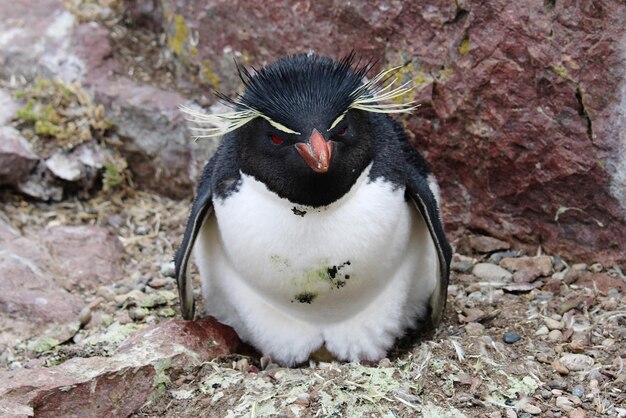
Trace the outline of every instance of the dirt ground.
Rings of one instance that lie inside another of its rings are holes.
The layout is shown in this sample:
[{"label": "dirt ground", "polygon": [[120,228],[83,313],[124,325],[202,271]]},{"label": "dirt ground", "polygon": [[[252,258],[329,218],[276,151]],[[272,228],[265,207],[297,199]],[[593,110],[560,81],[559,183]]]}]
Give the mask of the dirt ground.
[{"label": "dirt ground", "polygon": [[[529,285],[516,285],[509,280],[483,280],[467,272],[478,261],[494,262],[503,256],[521,254],[496,252],[468,257],[455,255],[445,318],[434,336],[408,341],[408,350],[372,365],[352,363],[324,363],[304,365],[298,368],[284,368],[260,358],[249,350],[190,369],[173,371],[161,388],[161,395],[139,411],[136,416],[355,416],[408,416],[416,414],[433,417],[592,416],[626,416],[626,372],[623,366],[626,349],[626,298],[623,292],[588,283],[567,283],[568,272],[581,271],[605,272],[609,278],[625,280],[620,270],[607,266],[565,263],[557,257],[553,258],[553,276],[561,280],[556,284],[550,277],[540,278]],[[113,229],[126,249],[125,280],[108,286],[116,295],[134,289],[147,293],[176,289],[167,266],[181,237],[190,202],[171,200],[151,193],[128,191],[103,193],[84,201],[76,199],[52,204],[29,201],[12,194],[4,193],[2,213],[24,234],[52,225],[100,225]],[[106,291],[99,289],[97,293],[81,295],[89,302],[99,298],[92,320],[139,326],[180,316],[177,299],[171,299],[167,305],[175,311],[151,311],[145,316],[132,314],[132,306],[102,297]],[[107,355],[113,350],[84,351],[79,343],[82,339],[105,334],[107,327],[93,326],[80,331],[81,336],[35,358],[16,358],[23,363],[56,364],[76,356]],[[504,341],[504,333],[509,333],[509,344]]]}]

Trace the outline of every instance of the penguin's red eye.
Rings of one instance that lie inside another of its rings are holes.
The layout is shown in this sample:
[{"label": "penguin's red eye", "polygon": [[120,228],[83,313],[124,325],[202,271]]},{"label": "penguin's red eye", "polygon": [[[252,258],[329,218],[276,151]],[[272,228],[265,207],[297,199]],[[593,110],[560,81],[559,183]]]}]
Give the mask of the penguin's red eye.
[{"label": "penguin's red eye", "polygon": [[345,136],[347,130],[344,126],[344,128],[341,128],[337,133],[337,135],[342,137]]},{"label": "penguin's red eye", "polygon": [[271,135],[270,138],[272,142],[276,145],[281,145],[283,143],[283,139],[276,135]]}]

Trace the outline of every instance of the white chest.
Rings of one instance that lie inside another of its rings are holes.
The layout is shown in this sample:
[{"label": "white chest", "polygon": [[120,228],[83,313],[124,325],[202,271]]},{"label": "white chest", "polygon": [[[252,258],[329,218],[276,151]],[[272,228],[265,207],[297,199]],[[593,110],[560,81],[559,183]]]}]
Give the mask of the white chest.
[{"label": "white chest", "polygon": [[228,287],[238,282],[253,289],[274,305],[282,306],[297,315],[310,316],[312,310],[330,319],[348,315],[368,304],[390,280],[405,255],[410,237],[412,218],[411,211],[404,198],[404,188],[393,189],[392,185],[381,180],[368,182],[368,168],[357,181],[349,193],[330,206],[320,208],[302,207],[280,198],[251,176],[243,175],[239,191],[223,201],[216,201],[214,205],[220,244],[226,260],[224,271],[216,271],[215,280],[229,280]]}]

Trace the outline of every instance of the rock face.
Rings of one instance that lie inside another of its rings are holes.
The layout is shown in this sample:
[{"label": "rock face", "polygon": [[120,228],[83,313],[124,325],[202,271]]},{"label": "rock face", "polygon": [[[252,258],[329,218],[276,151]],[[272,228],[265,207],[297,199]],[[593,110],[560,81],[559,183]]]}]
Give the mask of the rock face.
[{"label": "rock face", "polygon": [[153,27],[161,24],[169,37],[168,46],[190,79],[230,93],[238,86],[231,58],[259,67],[287,54],[311,50],[337,58],[353,49],[363,56],[381,59],[380,67],[408,63],[400,76],[415,81],[415,99],[422,103],[416,114],[404,119],[416,146],[427,153],[442,186],[446,227],[458,236],[469,229],[531,247],[540,243],[550,251],[564,256],[626,261],[626,149],[624,105],[626,101],[624,56],[626,47],[623,30],[626,8],[622,2],[611,0],[576,3],[566,2],[506,1],[478,2],[433,0],[426,2],[373,1],[353,2],[300,2],[287,5],[254,0],[243,2],[204,2],[160,1],[160,6],[130,8],[137,20]]}]

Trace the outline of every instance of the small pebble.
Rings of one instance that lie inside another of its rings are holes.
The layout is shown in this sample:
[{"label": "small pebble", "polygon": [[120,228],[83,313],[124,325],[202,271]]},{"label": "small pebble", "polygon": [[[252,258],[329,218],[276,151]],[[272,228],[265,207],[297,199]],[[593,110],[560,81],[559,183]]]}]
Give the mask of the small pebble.
[{"label": "small pebble", "polygon": [[97,296],[101,296],[103,298],[108,301],[114,301],[116,296],[116,293],[110,287],[106,286],[102,286],[98,288],[97,293],[96,291]]},{"label": "small pebble", "polygon": [[587,264],[583,263],[575,263],[577,264],[573,264],[571,267],[572,270],[581,271],[587,270]]},{"label": "small pebble", "polygon": [[545,326],[541,326],[535,333],[536,336],[539,336],[548,335],[549,331],[547,327],[544,325]]},{"label": "small pebble", "polygon": [[547,326],[549,330],[560,330],[564,329],[565,325],[562,321],[546,317],[544,320],[545,325]]},{"label": "small pebble", "polygon": [[114,287],[114,292],[118,295],[122,295],[127,293],[131,291],[132,289],[128,285],[120,283],[116,283],[113,287]]},{"label": "small pebble", "polygon": [[149,286],[153,288],[160,288],[165,286],[168,282],[168,280],[163,278],[154,278],[149,282]]},{"label": "small pebble", "polygon": [[570,370],[557,359],[555,359],[551,364],[554,370],[560,374],[563,375],[568,375],[570,372]]},{"label": "small pebble", "polygon": [[89,323],[92,317],[92,313],[90,307],[91,306],[87,306],[82,309],[81,310],[78,316],[78,319],[80,323],[80,325],[84,327],[85,325]]},{"label": "small pebble", "polygon": [[495,264],[499,264],[500,261],[505,258],[515,257],[519,257],[522,253],[519,251],[504,251],[500,252],[492,253],[488,260],[491,263]]},{"label": "small pebble", "polygon": [[584,390],[581,386],[577,386],[573,388],[572,393],[573,395],[579,397],[577,398],[582,398],[584,395]]},{"label": "small pebble", "polygon": [[129,311],[129,317],[135,321],[141,321],[148,315],[149,311],[143,308],[135,307]]},{"label": "small pebble", "polygon": [[141,302],[140,306],[146,308],[153,308],[157,306],[159,306],[167,304],[167,299],[160,293],[151,293],[153,294],[146,295],[146,296]]},{"label": "small pebble", "polygon": [[126,302],[129,299],[133,299],[139,301],[141,301],[144,297],[145,296],[144,292],[143,292],[139,290],[135,289],[123,294],[115,296],[115,300],[118,304]]},{"label": "small pebble", "polygon": [[167,307],[163,308],[158,311],[158,315],[164,317],[171,317],[175,316],[176,313],[174,309],[170,307]]},{"label": "small pebble", "polygon": [[505,411],[506,411],[506,417],[509,418],[517,418],[517,413],[512,409],[507,408]]},{"label": "small pebble", "polygon": [[560,408],[568,412],[574,409],[574,404],[566,397],[562,396],[558,396],[556,400],[556,404],[557,408]]},{"label": "small pebble", "polygon": [[559,272],[563,270],[567,267],[565,263],[561,257],[557,256],[553,256],[552,260],[553,268],[555,271]]},{"label": "small pebble", "polygon": [[456,296],[458,292],[458,285],[448,285],[448,294],[452,296]]},{"label": "small pebble", "polygon": [[598,273],[603,271],[603,265],[599,263],[595,263],[590,266],[589,269],[591,272]]},{"label": "small pebble", "polygon": [[585,418],[586,416],[586,414],[584,410],[580,408],[577,408],[569,412],[568,417],[569,418]]},{"label": "small pebble", "polygon": [[538,406],[528,403],[522,407],[522,409],[523,411],[529,414],[533,415],[537,415],[541,413],[543,411]]},{"label": "small pebble", "polygon": [[595,380],[599,382],[600,381],[604,380],[604,375],[598,370],[593,370],[587,375],[588,380],[592,381]]},{"label": "small pebble", "polygon": [[563,335],[561,331],[556,329],[549,332],[548,337],[549,340],[555,342],[561,342],[563,339]]},{"label": "small pebble", "polygon": [[520,418],[531,418],[532,416],[532,414],[527,412],[524,412],[524,413],[520,415]]},{"label": "small pebble", "polygon": [[541,393],[542,398],[546,400],[550,399],[552,397],[552,393],[550,391],[546,390],[542,390]]},{"label": "small pebble", "polygon": [[476,322],[472,322],[465,325],[465,329],[468,335],[471,336],[480,336],[484,334],[485,327],[481,324]]},{"label": "small pebble", "polygon": [[175,265],[173,261],[169,262],[165,262],[160,265],[160,272],[162,276],[167,277],[175,277]]},{"label": "small pebble", "polygon": [[548,382],[547,383],[548,387],[552,389],[566,390],[568,386],[566,381],[564,380],[552,380]]},{"label": "small pebble", "polygon": [[503,341],[508,344],[512,344],[515,343],[521,339],[521,335],[519,333],[515,332],[505,332],[503,335]]},{"label": "small pebble", "polygon": [[594,364],[594,360],[589,356],[582,354],[565,354],[560,358],[560,362],[568,369],[571,371],[582,371],[590,369]]},{"label": "small pebble", "polygon": [[122,216],[116,214],[108,217],[107,222],[108,225],[116,228],[120,227],[124,224],[125,220]]},{"label": "small pebble", "polygon": [[453,271],[465,274],[470,274],[473,268],[473,264],[471,260],[463,259],[461,260],[453,260],[450,267],[452,271]]},{"label": "small pebble", "polygon": [[484,295],[479,291],[475,291],[466,296],[470,301],[477,302],[482,302],[486,300],[486,296]]},{"label": "small pebble", "polygon": [[385,367],[383,368],[393,367],[393,363],[389,360],[391,359],[384,357],[386,358],[381,359],[378,364],[379,367]]},{"label": "small pebble", "polygon": [[474,266],[472,273],[480,279],[488,281],[508,280],[512,280],[512,274],[505,269],[499,266],[493,264],[487,263],[479,263]]},{"label": "small pebble", "polygon": [[79,344],[86,338],[86,334],[82,332],[78,332],[80,333],[75,334],[72,339],[75,344]]}]

